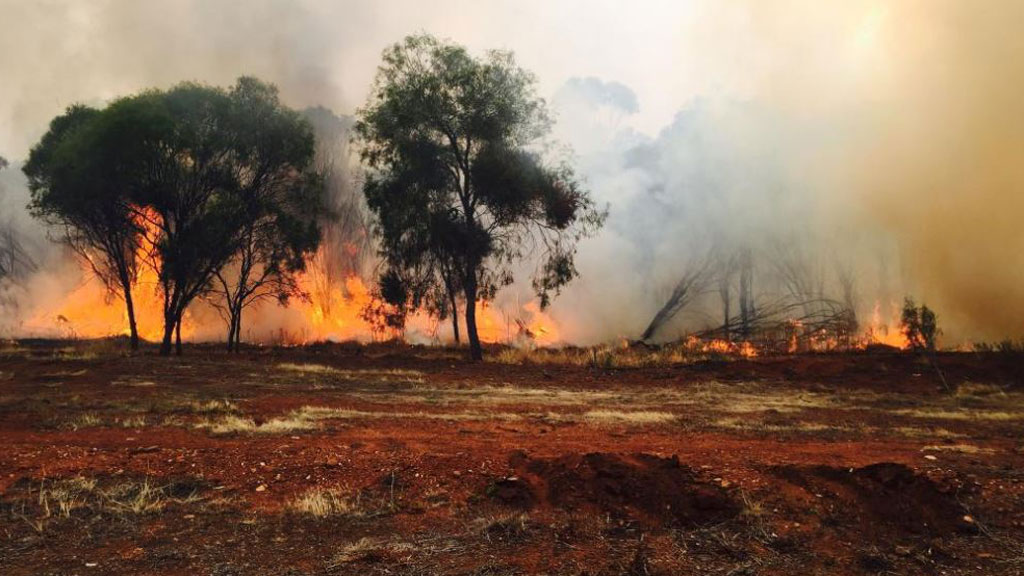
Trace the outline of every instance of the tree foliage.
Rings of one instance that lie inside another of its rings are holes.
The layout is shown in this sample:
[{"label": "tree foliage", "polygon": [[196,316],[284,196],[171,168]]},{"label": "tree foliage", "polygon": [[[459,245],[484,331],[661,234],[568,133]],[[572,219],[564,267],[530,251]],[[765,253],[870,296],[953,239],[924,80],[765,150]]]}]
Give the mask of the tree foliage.
[{"label": "tree foliage", "polygon": [[911,348],[918,350],[934,351],[936,347],[936,339],[940,332],[937,325],[937,318],[934,312],[925,305],[917,306],[913,299],[906,297],[904,303],[901,318],[901,329]]},{"label": "tree foliage", "polygon": [[441,315],[454,309],[458,295],[462,297],[472,358],[483,356],[475,323],[476,300],[493,298],[498,289],[513,282],[513,265],[530,256],[538,257],[532,283],[544,307],[577,273],[574,263],[576,242],[600,228],[606,214],[597,209],[567,163],[548,164],[541,146],[552,125],[543,100],[536,96],[534,75],[517,66],[510,52],[490,51],[482,58],[474,58],[462,47],[424,35],[412,36],[386,50],[366,106],[359,111],[356,129],[363,160],[369,170],[364,190],[369,207],[376,217],[381,251],[387,268],[381,278],[390,283],[401,280],[403,299],[412,307],[425,306]]},{"label": "tree foliage", "polygon": [[[170,354],[172,337],[188,305],[208,291],[218,274],[235,297],[228,308],[239,312],[270,279],[279,279],[298,268],[294,256],[309,249],[319,239],[315,228],[294,209],[319,183],[307,172],[313,156],[313,133],[305,120],[279,103],[276,88],[252,78],[242,78],[229,90],[185,82],[166,91],[153,90],[118,100],[101,111],[75,106],[56,120],[35,150],[26,169],[33,192],[33,210],[37,215],[63,225],[69,243],[86,245],[105,254],[117,270],[120,288],[127,297],[138,265],[134,259],[142,234],[148,234],[146,261],[157,273],[163,298],[164,327],[161,354]],[[250,262],[228,283],[225,268],[236,259]],[[104,268],[95,267],[103,278]]]},{"label": "tree foliage", "polygon": [[123,176],[129,169],[130,158],[118,153],[128,142],[117,117],[77,104],[51,122],[49,130],[32,150],[23,170],[28,178],[31,195],[30,210],[34,216],[53,226],[61,241],[77,253],[109,290],[125,301],[130,330],[130,344],[133,350],[138,347],[138,333],[131,288],[137,277],[139,263],[137,255],[143,230],[130,200],[131,182]]}]

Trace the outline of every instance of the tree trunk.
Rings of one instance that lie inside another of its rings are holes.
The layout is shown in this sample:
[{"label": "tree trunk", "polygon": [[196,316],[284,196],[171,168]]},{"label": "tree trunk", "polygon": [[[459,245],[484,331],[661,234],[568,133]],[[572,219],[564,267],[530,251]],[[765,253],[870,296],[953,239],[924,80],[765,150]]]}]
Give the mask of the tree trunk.
[{"label": "tree trunk", "polygon": [[181,356],[183,352],[182,346],[181,333],[181,316],[183,315],[183,311],[178,314],[175,326],[175,336],[176,344],[175,342],[176,354],[177,356]]},{"label": "tree trunk", "polygon": [[229,329],[227,337],[227,348],[228,352],[232,352],[234,348],[235,336],[235,318],[233,310],[229,310]]},{"label": "tree trunk", "polygon": [[720,295],[722,299],[724,314],[724,321],[723,326],[724,338],[726,342],[731,342],[730,317],[730,289],[727,278],[720,287]]},{"label": "tree trunk", "polygon": [[459,319],[458,315],[457,302],[454,290],[449,290],[450,299],[452,308],[451,311],[454,340],[455,345],[459,347],[460,343]]},{"label": "tree trunk", "polygon": [[242,319],[243,307],[240,305],[235,315],[235,321],[234,336],[235,340],[233,348],[235,353],[240,352],[240,336],[242,325]]},{"label": "tree trunk", "polygon": [[741,333],[745,338],[749,338],[750,334],[750,324],[754,317],[755,311],[754,311],[752,287],[752,264],[750,250],[746,249],[741,255],[740,288],[740,295]]},{"label": "tree trunk", "polygon": [[124,294],[130,330],[130,349],[133,351],[137,351],[139,347],[139,339],[134,307],[133,301],[129,284],[124,287]]},{"label": "tree trunk", "polygon": [[470,273],[471,279],[465,282],[465,286],[466,308],[465,312],[467,333],[470,346],[470,356],[472,361],[481,361],[483,358],[482,353],[482,349],[477,330],[476,318],[477,285],[474,271]]},{"label": "tree trunk", "polygon": [[174,330],[176,323],[173,311],[165,311],[164,316],[164,331],[159,354],[162,356],[169,356],[172,348],[172,341]]}]

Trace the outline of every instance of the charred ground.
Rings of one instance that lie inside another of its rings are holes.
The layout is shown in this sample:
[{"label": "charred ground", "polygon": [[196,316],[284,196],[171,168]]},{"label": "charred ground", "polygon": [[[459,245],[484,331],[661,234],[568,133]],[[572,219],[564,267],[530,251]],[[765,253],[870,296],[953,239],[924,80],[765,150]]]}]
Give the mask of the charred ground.
[{"label": "charred ground", "polygon": [[957,392],[944,392],[930,364],[907,354],[877,351],[754,359],[712,357],[660,363],[624,353],[618,358],[491,352],[492,362],[467,364],[459,351],[413,347],[337,345],[248,350],[239,356],[201,347],[178,359],[121,354],[119,344],[22,341],[0,347],[0,554],[5,574],[598,574],[1017,574],[1024,569],[1024,446],[1019,435],[1024,416],[1024,361],[1016,354],[941,354],[937,363]]}]

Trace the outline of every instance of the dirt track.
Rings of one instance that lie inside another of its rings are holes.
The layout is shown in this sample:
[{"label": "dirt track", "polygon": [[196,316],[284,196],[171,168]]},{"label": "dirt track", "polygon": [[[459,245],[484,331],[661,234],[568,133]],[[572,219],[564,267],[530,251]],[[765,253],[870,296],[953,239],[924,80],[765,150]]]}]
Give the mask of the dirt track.
[{"label": "dirt track", "polygon": [[889,354],[825,355],[622,369],[556,365],[467,364],[451,351],[416,348],[335,346],[251,351],[232,357],[214,349],[191,350],[181,359],[120,355],[115,349],[21,342],[0,349],[0,572],[7,574],[871,574],[1017,574],[1024,571],[1024,470],[1022,362],[1019,356],[958,354],[940,357],[942,370],[961,391],[945,394],[928,366],[909,356]]}]

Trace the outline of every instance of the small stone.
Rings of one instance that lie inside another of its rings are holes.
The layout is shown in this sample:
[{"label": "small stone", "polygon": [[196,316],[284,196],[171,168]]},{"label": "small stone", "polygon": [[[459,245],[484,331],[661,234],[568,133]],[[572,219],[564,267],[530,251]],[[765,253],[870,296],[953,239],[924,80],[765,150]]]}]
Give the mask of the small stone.
[{"label": "small stone", "polygon": [[924,458],[931,461],[936,461],[937,459],[937,457],[933,455],[929,454],[927,455],[925,455]]},{"label": "small stone", "polygon": [[266,486],[261,484],[262,485],[258,485],[255,490],[257,492],[262,492],[266,490],[267,489]]}]

